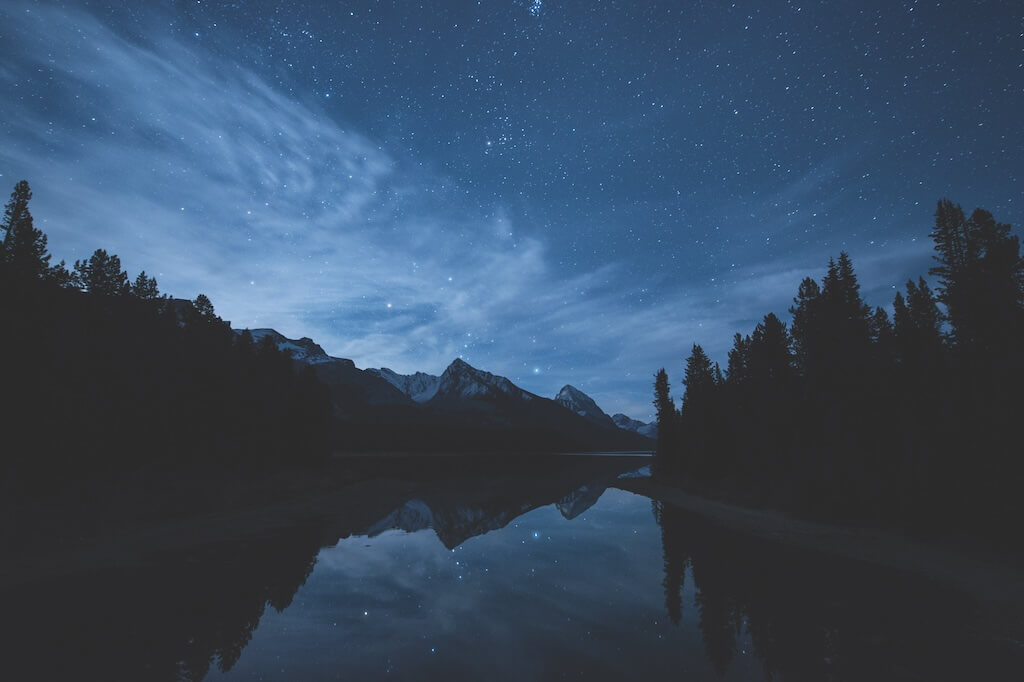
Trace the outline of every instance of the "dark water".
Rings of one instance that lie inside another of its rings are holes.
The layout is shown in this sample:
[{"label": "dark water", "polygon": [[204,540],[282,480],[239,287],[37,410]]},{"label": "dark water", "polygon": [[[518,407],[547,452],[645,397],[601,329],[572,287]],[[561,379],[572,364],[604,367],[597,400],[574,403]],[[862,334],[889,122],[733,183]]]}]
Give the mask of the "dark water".
[{"label": "dark water", "polygon": [[965,598],[908,576],[792,550],[724,530],[678,509],[612,487],[620,470],[581,464],[552,474],[427,480],[394,491],[377,483],[369,500],[342,518],[310,518],[285,531],[253,535],[185,555],[156,556],[148,568],[109,572],[8,594],[5,666],[12,679],[41,679],[374,680],[559,680],[563,679],[756,680],[1021,679],[1021,652],[1014,644],[978,635],[977,614]]}]

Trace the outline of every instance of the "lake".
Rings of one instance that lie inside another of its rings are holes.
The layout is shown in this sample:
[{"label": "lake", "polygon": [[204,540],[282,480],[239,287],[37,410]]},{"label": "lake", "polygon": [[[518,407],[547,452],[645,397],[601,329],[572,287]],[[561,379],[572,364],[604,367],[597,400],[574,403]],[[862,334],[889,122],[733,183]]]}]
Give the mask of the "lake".
[{"label": "lake", "polygon": [[350,504],[330,514],[299,515],[286,526],[233,537],[188,552],[152,550],[145,565],[78,575],[5,595],[7,668],[18,679],[403,680],[705,680],[860,680],[1021,679],[1021,645],[980,635],[976,606],[948,589],[888,570],[785,547],[716,526],[713,521],[614,487],[647,461],[601,458],[528,471],[372,479],[347,491]]}]

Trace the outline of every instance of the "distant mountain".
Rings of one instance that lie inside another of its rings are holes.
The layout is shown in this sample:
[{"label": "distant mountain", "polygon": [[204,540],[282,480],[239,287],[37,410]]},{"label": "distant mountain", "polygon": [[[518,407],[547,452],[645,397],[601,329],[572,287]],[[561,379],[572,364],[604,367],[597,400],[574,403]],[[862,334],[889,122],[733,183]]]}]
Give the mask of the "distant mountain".
[{"label": "distant mountain", "polygon": [[255,343],[259,343],[266,337],[271,337],[275,342],[279,350],[289,352],[293,359],[311,365],[329,362],[336,359],[328,356],[324,350],[310,338],[306,337],[296,340],[288,339],[275,330],[267,328],[249,330]]},{"label": "distant mountain", "polygon": [[273,339],[279,349],[288,352],[295,361],[312,366],[319,379],[330,389],[335,416],[342,417],[363,411],[369,407],[390,406],[406,406],[414,404],[404,393],[377,375],[357,368],[352,360],[330,356],[310,338],[290,339],[273,329],[262,328],[249,331],[257,344],[267,337]]},{"label": "distant mountain", "polygon": [[441,377],[421,372],[417,372],[411,375],[405,375],[399,374],[388,368],[369,368],[365,371],[378,376],[389,383],[417,403],[424,403],[432,399],[437,393]]},{"label": "distant mountain", "polygon": [[508,379],[473,367],[458,357],[446,369],[439,379],[437,390],[430,401],[431,405],[448,407],[455,406],[478,406],[482,404],[491,404],[495,401],[508,401],[524,402],[538,399],[536,395],[519,388]]},{"label": "distant mountain", "polygon": [[611,417],[615,424],[621,429],[634,432],[652,439],[657,438],[657,423],[647,423],[633,419],[622,413],[617,413]]},{"label": "distant mountain", "polygon": [[349,359],[331,357],[309,338],[289,339],[271,328],[250,331],[256,341],[270,337],[280,349],[288,351],[294,360],[311,366],[321,381],[329,388],[336,421],[333,436],[336,447],[342,450],[521,451],[647,450],[653,443],[643,435],[620,430],[584,393],[573,394],[579,409],[567,410],[563,404],[527,392],[505,377],[472,367],[462,359],[455,359],[439,377],[420,372],[405,376],[386,368],[361,370]]},{"label": "distant mountain", "polygon": [[553,400],[587,420],[600,425],[608,427],[616,426],[611,417],[604,413],[594,400],[578,389],[570,385],[565,385],[559,392]]}]

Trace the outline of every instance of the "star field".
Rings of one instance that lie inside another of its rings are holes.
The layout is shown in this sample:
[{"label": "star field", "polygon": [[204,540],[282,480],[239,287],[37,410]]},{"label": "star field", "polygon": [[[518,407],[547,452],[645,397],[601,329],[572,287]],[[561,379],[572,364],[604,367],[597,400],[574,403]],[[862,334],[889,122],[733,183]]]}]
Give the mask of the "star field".
[{"label": "star field", "polygon": [[870,305],[889,304],[893,287],[927,270],[931,251],[927,236],[936,199],[946,196],[1019,227],[1024,193],[1019,175],[1024,151],[1024,10],[1013,2],[645,2],[497,0],[474,2],[248,2],[54,3],[13,0],[0,9],[0,86],[6,109],[0,120],[0,182],[31,181],[34,212],[56,258],[71,261],[101,247],[119,254],[131,272],[156,272],[162,290],[187,298],[203,291],[235,326],[272,326],[290,337],[312,336],[330,353],[369,366],[438,373],[457,355],[545,396],[572,382],[607,410],[650,420],[651,375],[663,365],[674,379],[693,341],[722,361],[733,331],[747,332],[765,312],[784,313],[802,276],[820,276],[829,255],[850,252]]}]

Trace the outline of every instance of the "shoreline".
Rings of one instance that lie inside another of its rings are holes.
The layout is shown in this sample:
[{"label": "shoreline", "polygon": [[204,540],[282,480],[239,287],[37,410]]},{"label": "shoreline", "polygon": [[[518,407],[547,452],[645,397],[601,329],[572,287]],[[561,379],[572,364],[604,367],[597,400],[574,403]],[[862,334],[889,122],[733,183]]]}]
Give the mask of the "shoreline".
[{"label": "shoreline", "polygon": [[727,529],[744,533],[770,541],[919,576],[965,594],[981,607],[979,626],[986,635],[1005,639],[1024,649],[1024,572],[999,559],[954,546],[918,540],[890,530],[841,526],[800,519],[779,511],[746,507],[701,496],[646,478],[618,479],[614,487],[629,492],[665,502],[701,516]]}]

